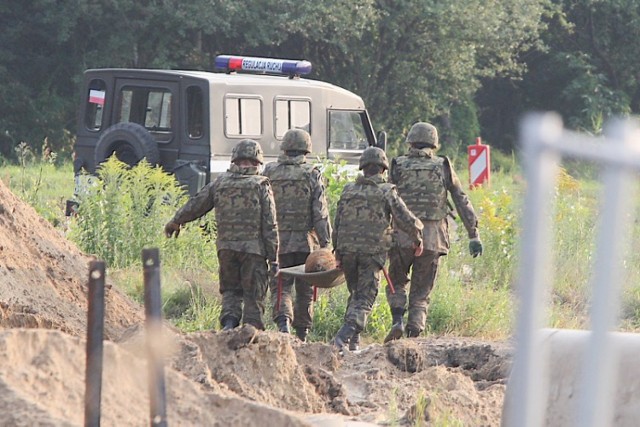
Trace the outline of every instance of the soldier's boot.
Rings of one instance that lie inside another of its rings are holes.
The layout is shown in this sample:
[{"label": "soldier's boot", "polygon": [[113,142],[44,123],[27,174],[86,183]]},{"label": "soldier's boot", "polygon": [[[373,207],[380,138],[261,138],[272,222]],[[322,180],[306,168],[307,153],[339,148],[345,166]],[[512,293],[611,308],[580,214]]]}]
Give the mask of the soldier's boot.
[{"label": "soldier's boot", "polygon": [[278,331],[284,333],[290,333],[290,321],[288,317],[284,316],[279,316],[276,320]]},{"label": "soldier's boot", "polygon": [[309,332],[309,328],[305,328],[301,327],[302,328],[296,328],[296,335],[302,342],[306,342],[307,341],[307,337]]},{"label": "soldier's boot", "polygon": [[233,317],[226,317],[222,322],[223,329],[221,330],[226,331],[231,330],[239,326],[239,320]]},{"label": "soldier's boot", "polygon": [[356,332],[352,336],[349,342],[349,351],[358,351],[360,348],[359,344],[360,342],[360,334]]},{"label": "soldier's boot", "polygon": [[403,321],[404,309],[397,309],[393,308],[392,311],[392,325],[391,329],[385,338],[384,343],[402,338],[405,329]]},{"label": "soldier's boot", "polygon": [[343,351],[355,332],[355,326],[348,324],[344,324],[338,332],[333,341],[333,345],[340,351]]},{"label": "soldier's boot", "polygon": [[419,336],[421,332],[421,331],[418,330],[410,327],[408,327],[406,333],[407,337],[410,338],[415,338]]}]

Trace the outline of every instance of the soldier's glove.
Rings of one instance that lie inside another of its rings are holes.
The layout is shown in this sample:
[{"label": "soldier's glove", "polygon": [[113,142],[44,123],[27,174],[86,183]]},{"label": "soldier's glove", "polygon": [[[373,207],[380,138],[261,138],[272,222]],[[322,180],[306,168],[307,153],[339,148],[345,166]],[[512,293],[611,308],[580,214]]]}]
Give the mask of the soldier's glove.
[{"label": "soldier's glove", "polygon": [[470,239],[469,243],[469,247],[470,253],[474,258],[480,255],[482,255],[483,251],[483,246],[481,241],[479,237],[474,238]]},{"label": "soldier's glove", "polygon": [[178,224],[172,221],[170,221],[165,225],[164,230],[165,234],[167,238],[171,238],[175,233],[175,238],[179,237],[181,227],[180,224]]},{"label": "soldier's glove", "polygon": [[279,263],[277,262],[271,262],[270,265],[270,274],[273,276],[271,277],[276,277],[279,271]]}]

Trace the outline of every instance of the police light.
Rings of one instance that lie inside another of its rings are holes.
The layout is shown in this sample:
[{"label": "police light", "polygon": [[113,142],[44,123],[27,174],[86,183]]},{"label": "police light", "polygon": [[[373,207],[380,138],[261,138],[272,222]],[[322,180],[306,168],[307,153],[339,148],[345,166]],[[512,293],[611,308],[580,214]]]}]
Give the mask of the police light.
[{"label": "police light", "polygon": [[291,76],[296,75],[305,75],[310,73],[312,66],[310,62],[305,60],[294,60],[256,57],[249,57],[225,55],[218,55],[215,59],[215,68],[228,72],[237,71],[247,71],[287,75]]}]

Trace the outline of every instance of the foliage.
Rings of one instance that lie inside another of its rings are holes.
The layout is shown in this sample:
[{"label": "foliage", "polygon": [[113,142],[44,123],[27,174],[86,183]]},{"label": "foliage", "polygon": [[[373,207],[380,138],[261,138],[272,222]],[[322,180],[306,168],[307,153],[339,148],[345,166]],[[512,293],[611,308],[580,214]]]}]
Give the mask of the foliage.
[{"label": "foliage", "polygon": [[[161,169],[143,162],[131,169],[113,156],[101,166],[99,177],[86,187],[86,192],[79,195],[80,205],[76,219],[71,223],[70,237],[86,252],[94,254],[106,262],[109,267],[116,268],[126,267],[138,262],[143,248],[156,247],[163,251],[163,258],[171,262],[191,264],[199,261],[211,265],[211,238],[203,238],[201,229],[197,227],[188,227],[180,236],[180,240],[173,241],[165,238],[163,231],[164,224],[170,219],[178,206],[186,200],[186,195],[173,176],[169,175]],[[205,218],[201,224],[210,224],[208,230],[213,230],[212,219]]]},{"label": "foliage", "polygon": [[442,146],[441,153],[454,158],[460,153],[465,151],[467,146],[475,143],[477,137],[481,135],[477,112],[477,108],[473,100],[467,98],[455,103],[451,108],[450,113],[443,117],[442,123],[439,127],[441,144]]},{"label": "foliage", "polygon": [[[71,196],[73,188],[73,182],[70,178],[72,174],[72,168],[70,164],[60,161],[56,153],[46,149],[42,150],[42,154],[38,155],[30,145],[23,142],[15,147],[16,156],[19,161],[18,165],[5,165],[5,175],[3,179],[25,201],[33,206],[40,215],[56,226],[65,224],[64,210],[65,198]],[[60,169],[68,171],[64,176],[58,173]]]},{"label": "foliage", "polygon": [[353,177],[354,171],[348,169],[345,161],[336,162],[329,160],[324,160],[321,165],[326,184],[325,190],[330,210],[330,216],[332,223],[335,216],[338,201],[342,193],[345,184],[349,182]]},{"label": "foliage", "polygon": [[377,3],[377,19],[371,23],[352,59],[345,64],[345,69],[335,69],[343,78],[329,79],[361,93],[372,111],[373,121],[390,132],[390,143],[394,147],[411,124],[419,120],[434,121],[437,117],[450,115],[452,105],[468,102],[479,87],[481,78],[503,75],[519,74],[523,69],[517,55],[536,44],[539,31],[544,27],[540,19],[547,2],[522,0],[512,2],[463,0],[452,2],[428,2],[413,0],[400,3]]},{"label": "foliage", "polygon": [[486,136],[505,149],[513,145],[517,137],[517,127],[520,117],[527,111],[556,111],[562,116],[568,127],[599,135],[604,124],[613,116],[624,116],[640,113],[640,85],[637,75],[637,59],[640,55],[640,48],[636,41],[640,32],[640,11],[636,0],[595,1],[589,0],[553,0],[553,6],[543,18],[549,29],[541,34],[546,48],[531,50],[522,56],[529,71],[519,80],[508,78],[497,81],[484,81],[484,86],[476,100],[484,107],[481,116],[481,123]]}]

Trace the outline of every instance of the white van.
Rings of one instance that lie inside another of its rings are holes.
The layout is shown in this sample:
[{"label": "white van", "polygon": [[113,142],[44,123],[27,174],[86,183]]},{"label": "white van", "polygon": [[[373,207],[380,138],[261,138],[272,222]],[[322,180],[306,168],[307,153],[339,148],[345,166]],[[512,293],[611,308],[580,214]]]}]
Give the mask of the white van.
[{"label": "white van", "polygon": [[311,63],[304,61],[222,55],[215,58],[216,68],[225,72],[136,69],[90,69],[85,72],[78,118],[74,168],[77,175],[83,170],[93,174],[99,164],[113,154],[126,163],[133,166],[143,158],[174,173],[193,195],[216,174],[229,168],[231,152],[236,143],[246,138],[258,141],[264,150],[266,162],[275,160],[279,154],[279,146],[284,133],[291,128],[303,128],[311,134],[313,145],[311,156],[332,159],[343,159],[350,164],[357,164],[361,152],[369,146],[386,147],[386,133],[375,134],[362,98],[351,92],[329,83],[301,78],[311,71]]}]

